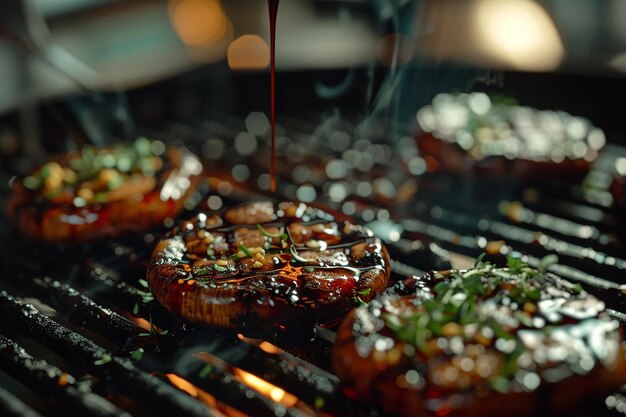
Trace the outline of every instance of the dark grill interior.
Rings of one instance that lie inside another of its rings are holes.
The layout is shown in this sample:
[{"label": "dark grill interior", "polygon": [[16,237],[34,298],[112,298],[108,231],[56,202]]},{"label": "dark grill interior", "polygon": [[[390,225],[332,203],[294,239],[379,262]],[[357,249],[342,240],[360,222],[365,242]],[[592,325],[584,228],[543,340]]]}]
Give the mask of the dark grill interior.
[{"label": "dark grill interior", "polygon": [[[194,328],[176,320],[151,299],[142,277],[153,245],[164,230],[81,246],[47,247],[22,240],[4,222],[2,229],[0,316],[0,415],[41,415],[147,416],[151,415],[282,416],[380,416],[376,409],[352,402],[340,392],[339,382],[330,369],[329,354],[335,332],[323,328],[297,334],[261,333],[245,328],[242,334],[222,330]],[[485,251],[499,263],[511,251],[523,254],[532,266],[547,254],[556,253],[561,261],[551,270],[580,284],[606,301],[614,318],[625,320],[621,278],[626,267],[622,213],[599,200],[577,182],[548,181],[523,188],[507,180],[457,178],[424,172],[411,138],[402,138],[395,148],[386,144],[384,129],[368,125],[369,139],[349,142],[364,126],[339,117],[328,117],[322,122],[306,116],[283,120],[278,141],[278,197],[308,200],[356,216],[388,242],[393,260],[394,279],[426,270],[448,268],[447,256],[455,267],[469,266],[470,259]],[[147,136],[165,141],[180,140],[204,156],[209,180],[196,201],[201,209],[216,208],[269,195],[267,176],[269,159],[260,150],[253,158],[231,138],[251,129],[244,119],[221,117],[220,122],[172,123],[156,131],[146,129]],[[602,405],[580,415],[611,416],[626,413],[626,397],[615,393]],[[626,152],[613,146],[594,165],[598,176],[612,168],[616,157]],[[268,149],[265,133],[260,133],[259,149]],[[10,178],[12,171],[3,167],[2,177]]]}]

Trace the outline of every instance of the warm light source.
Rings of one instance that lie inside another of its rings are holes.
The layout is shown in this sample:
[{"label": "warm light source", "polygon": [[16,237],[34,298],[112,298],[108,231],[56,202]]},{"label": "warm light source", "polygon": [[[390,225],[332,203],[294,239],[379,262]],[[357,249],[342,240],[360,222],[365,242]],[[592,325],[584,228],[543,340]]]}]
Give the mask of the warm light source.
[{"label": "warm light source", "polygon": [[559,66],[564,56],[564,48],[555,24],[545,9],[537,2],[530,0],[468,0],[461,2],[450,0],[427,0],[422,10],[432,29],[422,34],[418,46],[422,52],[437,58],[450,59],[488,66],[496,66],[525,71],[543,71],[552,70]]},{"label": "warm light source", "polygon": [[472,18],[475,22],[478,36],[477,43],[484,45],[485,53],[503,61],[518,69],[537,70],[554,69],[561,62],[563,55],[563,47],[558,33],[553,22],[547,13],[538,3],[528,0],[482,0],[476,4]]},{"label": "warm light source", "polygon": [[170,18],[176,32],[183,43],[193,47],[206,47],[214,45],[224,38],[227,34],[230,23],[222,8],[219,0],[170,0],[169,5]]},{"label": "warm light source", "polygon": [[231,69],[236,70],[261,70],[267,68],[270,63],[270,50],[268,45],[262,38],[257,35],[250,34],[246,34],[232,41],[228,48],[227,54],[228,64]]}]

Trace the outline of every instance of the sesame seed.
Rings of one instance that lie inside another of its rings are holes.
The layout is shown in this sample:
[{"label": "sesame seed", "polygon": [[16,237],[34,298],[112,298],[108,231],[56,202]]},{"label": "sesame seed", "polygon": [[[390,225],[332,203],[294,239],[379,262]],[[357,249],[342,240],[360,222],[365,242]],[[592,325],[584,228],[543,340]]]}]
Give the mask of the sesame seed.
[{"label": "sesame seed", "polygon": [[263,265],[264,264],[258,261],[255,261],[253,265],[251,266],[254,268],[261,268]]}]

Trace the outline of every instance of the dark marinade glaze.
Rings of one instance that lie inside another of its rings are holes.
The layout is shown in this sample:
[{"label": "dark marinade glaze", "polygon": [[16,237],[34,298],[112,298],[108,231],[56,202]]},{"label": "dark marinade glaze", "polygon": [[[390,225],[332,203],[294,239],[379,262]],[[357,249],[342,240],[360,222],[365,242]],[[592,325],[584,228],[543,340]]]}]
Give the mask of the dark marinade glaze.
[{"label": "dark marinade glaze", "polygon": [[386,248],[369,230],[346,219],[340,221],[322,210],[295,202],[258,202],[248,203],[211,214],[201,213],[170,232],[155,248],[147,274],[148,282],[157,300],[171,312],[192,322],[222,327],[237,327],[259,322],[284,327],[318,323],[325,326],[335,325],[358,300],[369,300],[386,287],[390,272],[389,259]]},{"label": "dark marinade glaze", "polygon": [[618,388],[626,379],[626,364],[621,326],[607,315],[603,302],[574,285],[554,275],[537,271],[518,263],[512,268],[498,268],[486,263],[467,271],[432,272],[422,277],[413,277],[400,282],[364,307],[357,308],[341,325],[333,353],[334,368],[344,384],[347,395],[367,402],[376,397],[384,410],[402,415],[415,415],[418,411],[438,415],[552,415],[568,412]]}]

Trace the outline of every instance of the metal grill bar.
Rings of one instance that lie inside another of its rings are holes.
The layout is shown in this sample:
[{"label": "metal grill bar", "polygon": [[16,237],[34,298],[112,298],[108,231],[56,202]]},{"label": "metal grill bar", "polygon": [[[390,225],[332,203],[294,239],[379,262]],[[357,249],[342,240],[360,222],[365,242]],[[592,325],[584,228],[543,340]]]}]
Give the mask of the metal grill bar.
[{"label": "metal grill bar", "polygon": [[158,379],[136,368],[130,360],[115,357],[109,352],[88,339],[62,326],[46,316],[38,312],[33,306],[21,303],[3,290],[0,294],[0,313],[4,318],[2,325],[17,328],[24,334],[42,344],[61,356],[70,357],[91,373],[107,380],[111,378],[117,382],[111,388],[120,392],[130,398],[136,399],[157,413],[184,413],[189,416],[206,416],[211,415],[210,410],[190,397]]},{"label": "metal grill bar", "polygon": [[97,417],[131,417],[128,413],[118,408],[107,400],[92,392],[89,384],[79,381],[75,378],[43,360],[36,359],[12,340],[0,335],[0,362],[6,371],[25,384],[38,390],[40,394],[45,396],[52,395],[58,397],[64,401],[64,407],[68,407],[68,410],[79,414],[87,414]]},{"label": "metal grill bar", "polygon": [[119,314],[98,304],[88,297],[69,285],[61,283],[49,277],[30,279],[22,276],[19,288],[23,289],[31,296],[35,296],[58,311],[67,315],[71,322],[79,326],[86,328],[102,335],[120,346],[125,346],[130,343],[131,339],[146,331]]},{"label": "metal grill bar", "polygon": [[41,417],[41,414],[30,407],[10,392],[1,387],[0,388],[0,414],[7,417]]}]

